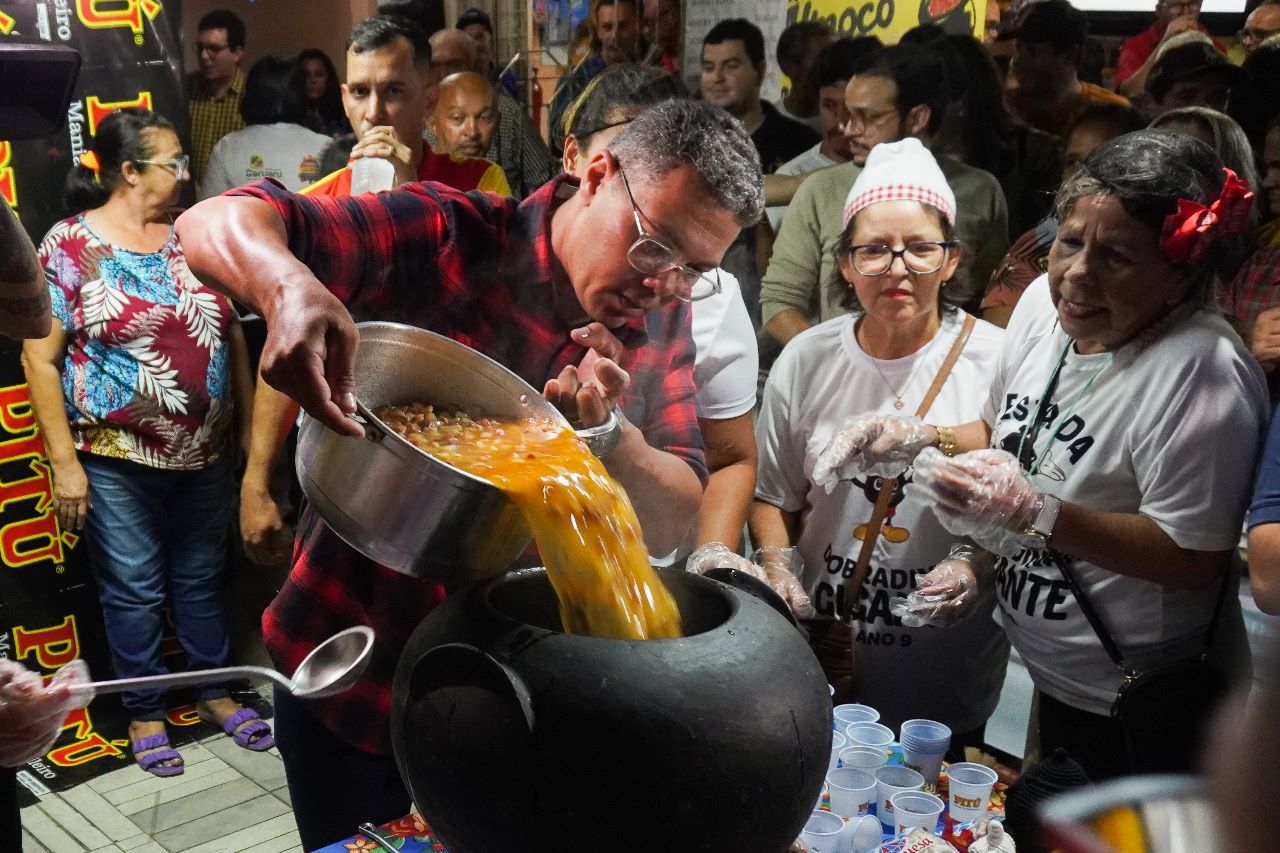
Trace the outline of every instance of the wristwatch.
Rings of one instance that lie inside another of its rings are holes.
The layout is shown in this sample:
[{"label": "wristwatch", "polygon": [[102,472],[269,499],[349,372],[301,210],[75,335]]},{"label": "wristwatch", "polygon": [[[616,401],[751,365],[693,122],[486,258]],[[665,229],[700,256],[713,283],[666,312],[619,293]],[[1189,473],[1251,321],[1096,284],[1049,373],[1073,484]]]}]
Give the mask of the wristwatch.
[{"label": "wristwatch", "polygon": [[585,442],[588,448],[597,458],[604,459],[619,444],[627,421],[619,408],[614,407],[610,412],[606,420],[601,424],[595,427],[576,430],[577,436]]},{"label": "wristwatch", "polygon": [[1022,531],[1022,536],[1027,547],[1039,550],[1047,549],[1061,506],[1061,500],[1050,494],[1045,494],[1039,511],[1029,527]]}]

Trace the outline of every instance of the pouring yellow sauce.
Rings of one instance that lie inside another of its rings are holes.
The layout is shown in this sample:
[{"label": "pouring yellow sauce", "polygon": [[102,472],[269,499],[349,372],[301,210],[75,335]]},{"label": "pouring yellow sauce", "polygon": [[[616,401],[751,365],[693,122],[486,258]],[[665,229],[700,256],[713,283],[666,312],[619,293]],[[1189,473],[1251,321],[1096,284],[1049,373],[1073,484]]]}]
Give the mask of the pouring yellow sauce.
[{"label": "pouring yellow sauce", "polygon": [[562,624],[567,632],[607,638],[652,639],[682,636],[678,606],[649,563],[638,520],[625,492],[573,432],[550,420],[501,421],[471,418],[462,413],[437,413],[432,406],[416,403],[375,409],[375,416],[419,449],[448,464],[496,485],[520,508],[534,536],[550,582],[558,597]]}]

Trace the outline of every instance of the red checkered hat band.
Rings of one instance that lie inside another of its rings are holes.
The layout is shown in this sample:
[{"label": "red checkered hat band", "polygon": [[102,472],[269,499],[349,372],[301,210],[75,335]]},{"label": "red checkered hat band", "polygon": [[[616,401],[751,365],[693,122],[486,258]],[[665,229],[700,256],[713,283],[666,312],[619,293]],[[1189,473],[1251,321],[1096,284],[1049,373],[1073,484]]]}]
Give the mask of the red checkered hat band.
[{"label": "red checkered hat band", "polygon": [[953,201],[926,187],[910,184],[888,184],[872,187],[851,197],[846,204],[843,215],[842,223],[846,228],[855,214],[865,207],[879,202],[904,200],[915,201],[932,206],[941,211],[950,224],[955,225],[956,213]]}]

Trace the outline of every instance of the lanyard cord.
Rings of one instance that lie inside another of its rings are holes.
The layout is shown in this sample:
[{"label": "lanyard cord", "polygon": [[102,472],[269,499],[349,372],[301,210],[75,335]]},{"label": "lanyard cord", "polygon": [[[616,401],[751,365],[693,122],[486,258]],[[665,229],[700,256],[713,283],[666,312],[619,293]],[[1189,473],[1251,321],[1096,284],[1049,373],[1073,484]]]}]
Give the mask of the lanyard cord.
[{"label": "lanyard cord", "polygon": [[[1068,338],[1055,367],[1041,395],[1031,426],[1023,432],[1019,441],[1017,456],[1019,463],[1033,476],[1039,472],[1044,456],[1036,456],[1034,462],[1028,462],[1024,456],[1024,449],[1029,449],[1034,453],[1039,434],[1047,420],[1045,414],[1058,385],[1063,367],[1074,341]],[[1075,396],[1064,410],[1046,445],[1046,453],[1075,412],[1099,376],[1112,363],[1113,357],[1109,352],[1106,358]]]}]

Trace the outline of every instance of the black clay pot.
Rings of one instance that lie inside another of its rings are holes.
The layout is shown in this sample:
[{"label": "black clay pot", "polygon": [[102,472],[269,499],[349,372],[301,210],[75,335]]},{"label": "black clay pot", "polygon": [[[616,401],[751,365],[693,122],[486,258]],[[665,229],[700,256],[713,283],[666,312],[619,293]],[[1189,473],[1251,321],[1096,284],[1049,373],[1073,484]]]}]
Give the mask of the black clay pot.
[{"label": "black clay pot", "polygon": [[393,691],[392,732],[396,758],[415,803],[452,853],[565,853],[569,851],[716,853],[781,853],[798,836],[822,785],[831,746],[831,707],[821,667],[796,629],[765,603],[716,581],[674,570],[662,574],[680,606],[686,637],[674,640],[624,641],[562,634],[556,600],[542,568],[507,573],[450,597],[422,622],[402,654]]}]

